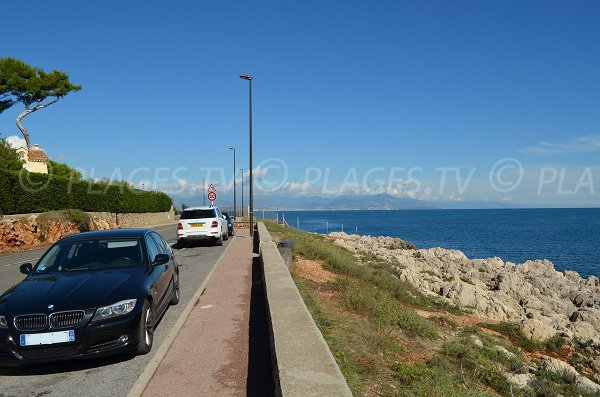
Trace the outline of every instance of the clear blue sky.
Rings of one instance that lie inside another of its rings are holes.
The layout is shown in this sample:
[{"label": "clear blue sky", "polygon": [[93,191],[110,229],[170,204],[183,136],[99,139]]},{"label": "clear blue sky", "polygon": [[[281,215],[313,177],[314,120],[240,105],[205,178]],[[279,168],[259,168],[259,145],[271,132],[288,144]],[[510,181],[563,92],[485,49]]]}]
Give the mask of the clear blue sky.
[{"label": "clear blue sky", "polygon": [[[160,188],[180,183],[182,194],[196,194],[200,178],[207,175],[206,167],[224,167],[227,180],[210,176],[220,187],[231,179],[231,144],[238,148],[238,168],[248,168],[248,83],[237,76],[243,72],[254,75],[254,162],[267,189],[277,187],[277,194],[328,194],[351,191],[361,194],[383,192],[426,199],[489,200],[544,206],[600,206],[600,3],[596,1],[250,1],[96,1],[57,1],[39,3],[26,9],[14,2],[3,4],[0,55],[15,57],[48,70],[62,69],[84,89],[24,119],[34,141],[46,149],[50,157],[85,170],[86,176],[100,178],[113,176],[134,181],[153,180],[157,167],[170,167],[158,175],[169,180],[155,182]],[[16,106],[0,115],[0,133],[5,137],[19,134],[13,122],[20,108]],[[493,166],[504,158],[516,159],[523,170],[519,185],[511,189],[520,168]],[[288,171],[284,181],[282,169],[269,168],[273,158],[284,159]],[[319,167],[322,177],[305,182],[308,167]],[[460,188],[452,177],[456,171],[441,170],[460,166]],[[490,172],[504,189],[490,187]],[[411,173],[392,169],[418,167]],[[152,171],[132,171],[146,166]]]}]

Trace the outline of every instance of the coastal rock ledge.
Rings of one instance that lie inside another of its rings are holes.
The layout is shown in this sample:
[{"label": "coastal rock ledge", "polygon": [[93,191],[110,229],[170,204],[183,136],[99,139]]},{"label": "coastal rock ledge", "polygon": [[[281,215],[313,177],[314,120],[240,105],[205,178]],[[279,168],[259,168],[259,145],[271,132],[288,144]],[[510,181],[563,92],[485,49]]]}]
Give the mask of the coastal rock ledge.
[{"label": "coastal rock ledge", "polygon": [[398,278],[411,284],[425,294],[440,297],[478,316],[493,320],[519,323],[527,336],[536,341],[543,341],[556,335],[600,346],[600,280],[594,276],[583,278],[575,271],[558,272],[549,260],[531,260],[519,265],[498,258],[468,259],[462,251],[441,248],[417,249],[400,239],[353,235],[336,232],[328,235],[335,243],[357,254],[368,252],[390,262]]}]

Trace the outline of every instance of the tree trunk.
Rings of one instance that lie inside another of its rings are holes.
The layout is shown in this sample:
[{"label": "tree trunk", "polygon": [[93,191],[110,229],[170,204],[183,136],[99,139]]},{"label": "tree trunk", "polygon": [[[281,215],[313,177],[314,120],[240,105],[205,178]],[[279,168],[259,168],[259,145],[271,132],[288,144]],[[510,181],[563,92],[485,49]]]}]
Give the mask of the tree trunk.
[{"label": "tree trunk", "polygon": [[22,124],[21,121],[24,117],[35,111],[35,107],[34,110],[30,109],[26,109],[25,111],[18,115],[17,119],[16,120],[16,124],[20,131],[21,131],[26,142],[27,148],[29,150],[33,149],[32,148],[28,132]]},{"label": "tree trunk", "polygon": [[16,120],[16,124],[22,133],[26,142],[28,151],[32,149],[32,146],[30,140],[28,131],[24,127],[21,122],[24,117],[38,110],[49,106],[57,102],[61,98],[58,97],[44,105],[41,101],[37,102],[36,106],[31,109],[26,104],[25,110],[20,114],[18,116]]}]

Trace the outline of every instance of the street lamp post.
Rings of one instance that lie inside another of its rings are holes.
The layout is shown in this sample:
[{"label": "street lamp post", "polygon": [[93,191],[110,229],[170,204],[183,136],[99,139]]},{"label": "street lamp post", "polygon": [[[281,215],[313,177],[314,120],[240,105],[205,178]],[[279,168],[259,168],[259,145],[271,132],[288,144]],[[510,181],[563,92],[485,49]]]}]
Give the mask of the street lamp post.
[{"label": "street lamp post", "polygon": [[241,205],[242,209],[241,214],[242,218],[244,215],[244,202],[243,200],[244,196],[243,191],[244,187],[243,172],[243,168],[240,168],[242,178],[241,183]]},{"label": "street lamp post", "polygon": [[239,77],[249,81],[249,176],[250,180],[249,187],[249,209],[250,231],[250,235],[253,236],[253,176],[252,149],[252,82],[253,76],[243,74]]},{"label": "street lamp post", "polygon": [[236,150],[235,146],[233,146],[228,149],[233,150],[233,209],[234,207],[233,216],[234,221],[237,215],[236,196]]},{"label": "street lamp post", "polygon": [[205,184],[205,180],[206,179],[202,178],[203,186],[203,194],[202,192],[203,200],[203,206],[206,206],[206,195]]}]

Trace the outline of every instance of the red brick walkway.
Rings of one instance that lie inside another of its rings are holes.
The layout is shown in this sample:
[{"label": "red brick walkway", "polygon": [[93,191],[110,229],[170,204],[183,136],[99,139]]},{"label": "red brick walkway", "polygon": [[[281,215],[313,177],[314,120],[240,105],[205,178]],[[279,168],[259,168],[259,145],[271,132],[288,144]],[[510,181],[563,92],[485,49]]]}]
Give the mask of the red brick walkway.
[{"label": "red brick walkway", "polygon": [[245,396],[248,370],[248,333],[250,292],[252,281],[252,240],[247,230],[238,230],[227,252],[207,285],[205,290],[159,366],[143,395],[147,397],[156,396]]}]

